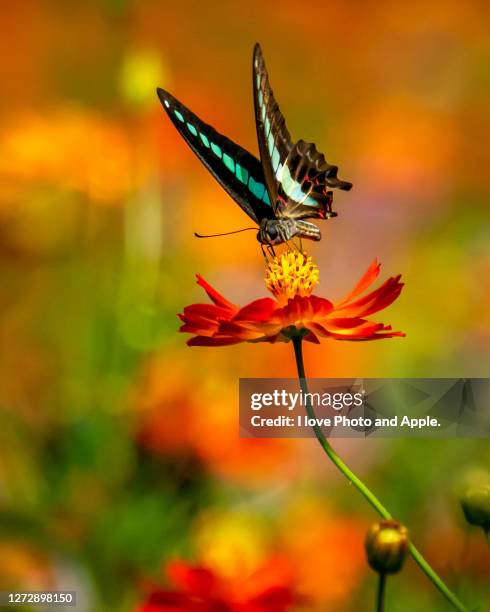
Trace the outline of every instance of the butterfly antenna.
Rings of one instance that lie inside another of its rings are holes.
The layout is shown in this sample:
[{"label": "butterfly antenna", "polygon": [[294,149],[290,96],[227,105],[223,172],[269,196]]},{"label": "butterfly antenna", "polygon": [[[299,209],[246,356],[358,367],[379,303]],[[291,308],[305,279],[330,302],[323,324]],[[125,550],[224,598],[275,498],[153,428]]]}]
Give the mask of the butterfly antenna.
[{"label": "butterfly antenna", "polygon": [[225,236],[242,232],[252,230],[258,231],[257,230],[256,226],[252,228],[246,228],[238,230],[223,233],[219,233],[210,235],[203,235],[196,232],[194,232],[195,237],[200,238],[207,238]]}]

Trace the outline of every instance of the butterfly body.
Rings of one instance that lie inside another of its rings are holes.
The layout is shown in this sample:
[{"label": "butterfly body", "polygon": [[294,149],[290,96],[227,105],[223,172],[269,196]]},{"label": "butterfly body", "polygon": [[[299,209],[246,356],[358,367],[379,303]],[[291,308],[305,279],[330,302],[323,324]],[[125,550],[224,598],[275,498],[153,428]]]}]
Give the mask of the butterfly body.
[{"label": "butterfly body", "polygon": [[313,240],[321,240],[320,230],[306,219],[325,219],[337,216],[332,210],[333,195],[332,188],[349,190],[353,185],[337,178],[337,167],[328,163],[313,143],[308,143],[302,140],[293,143],[272,91],[260,47],[257,43],[254,50],[253,63],[253,83],[255,114],[260,160],[204,122],[170,94],[162,89],[157,90],[162,105],[175,126],[194,152],[227,192],[259,227],[257,238],[261,244],[273,246],[287,241],[296,236]]},{"label": "butterfly body", "polygon": [[293,219],[263,219],[260,224],[257,236],[258,241],[262,244],[271,246],[275,246],[288,241],[295,237],[305,238],[317,241],[321,239],[321,234],[319,229],[312,223],[305,221],[297,221]]}]

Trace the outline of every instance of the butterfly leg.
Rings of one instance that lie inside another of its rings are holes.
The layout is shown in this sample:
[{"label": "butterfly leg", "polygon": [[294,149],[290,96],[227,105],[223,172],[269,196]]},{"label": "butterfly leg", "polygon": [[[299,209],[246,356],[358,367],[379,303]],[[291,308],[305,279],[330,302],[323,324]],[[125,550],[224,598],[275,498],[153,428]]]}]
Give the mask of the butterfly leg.
[{"label": "butterfly leg", "polygon": [[272,246],[268,244],[265,248],[264,245],[265,244],[261,244],[261,248],[263,256],[267,264],[275,255],[275,252]]}]

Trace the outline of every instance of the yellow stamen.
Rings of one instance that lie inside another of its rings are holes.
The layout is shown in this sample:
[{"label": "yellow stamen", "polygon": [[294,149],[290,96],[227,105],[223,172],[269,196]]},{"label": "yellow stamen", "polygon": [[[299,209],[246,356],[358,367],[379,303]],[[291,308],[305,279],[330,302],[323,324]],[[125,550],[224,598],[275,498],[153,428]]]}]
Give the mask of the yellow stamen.
[{"label": "yellow stamen", "polygon": [[302,296],[309,296],[318,282],[319,276],[319,270],[317,265],[313,263],[311,257],[298,251],[289,251],[273,258],[266,266],[265,279],[266,287],[277,298],[279,302],[286,303],[288,299],[292,298],[297,295]]}]

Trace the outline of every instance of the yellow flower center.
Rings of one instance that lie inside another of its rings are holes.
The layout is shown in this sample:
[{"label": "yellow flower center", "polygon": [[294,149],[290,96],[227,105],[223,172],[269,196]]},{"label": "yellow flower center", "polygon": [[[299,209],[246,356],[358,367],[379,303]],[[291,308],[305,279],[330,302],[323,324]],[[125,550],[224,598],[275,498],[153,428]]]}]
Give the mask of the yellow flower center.
[{"label": "yellow flower center", "polygon": [[288,299],[292,298],[297,295],[302,296],[309,296],[318,282],[319,276],[319,270],[317,265],[313,263],[311,257],[298,251],[289,251],[273,258],[266,266],[265,281],[267,289],[281,302],[286,303]]}]

